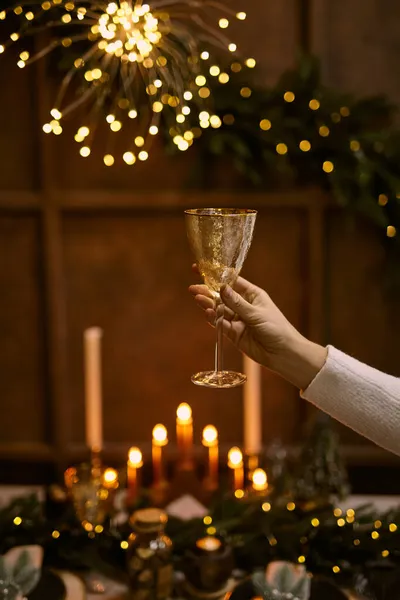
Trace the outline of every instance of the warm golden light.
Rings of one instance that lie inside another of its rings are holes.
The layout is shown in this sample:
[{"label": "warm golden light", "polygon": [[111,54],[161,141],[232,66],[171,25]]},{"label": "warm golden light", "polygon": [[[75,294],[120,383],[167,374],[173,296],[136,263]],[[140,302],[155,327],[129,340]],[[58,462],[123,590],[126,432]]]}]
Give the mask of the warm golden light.
[{"label": "warm golden light", "polygon": [[375,540],[379,538],[380,536],[378,532],[377,531],[373,531],[372,533],[371,531],[371,538]]},{"label": "warm golden light", "polygon": [[311,99],[309,103],[309,108],[314,111],[319,109],[320,107],[320,102],[316,99]]},{"label": "warm golden light", "polygon": [[123,154],[123,158],[124,162],[128,165],[133,165],[136,161],[136,157],[132,152],[128,151]]},{"label": "warm golden light", "polygon": [[110,125],[110,129],[114,132],[115,132],[119,131],[122,127],[122,123],[120,121],[116,120],[114,120]]},{"label": "warm golden light", "polygon": [[211,537],[205,537],[200,539],[196,541],[196,547],[200,549],[208,552],[212,552],[217,550],[221,548],[222,544],[220,540],[217,538],[213,537],[209,536]]},{"label": "warm golden light", "polygon": [[389,531],[393,533],[397,531],[398,528],[396,524],[394,523],[390,523],[389,526]]},{"label": "warm golden light", "polygon": [[295,95],[293,92],[289,91],[288,91],[284,93],[284,98],[285,102],[290,103],[294,101],[295,99]]},{"label": "warm golden light", "polygon": [[307,140],[302,140],[299,144],[299,148],[304,152],[308,152],[311,148],[311,143]]},{"label": "warm golden light", "polygon": [[322,167],[324,172],[329,173],[333,172],[334,168],[334,166],[333,162],[329,161],[324,161],[323,165]]},{"label": "warm golden light", "polygon": [[213,128],[219,128],[222,124],[222,122],[218,115],[212,115],[210,118],[210,123]]},{"label": "warm golden light", "polygon": [[322,137],[328,137],[330,133],[330,131],[328,127],[324,125],[319,127],[319,135]]},{"label": "warm golden light", "polygon": [[89,147],[88,146],[84,146],[82,147],[81,147],[79,152],[82,157],[87,157],[89,156],[91,151]]},{"label": "warm golden light", "polygon": [[306,559],[304,555],[300,555],[298,558],[298,563],[300,563],[300,564],[304,563]]},{"label": "warm golden light", "polygon": [[168,442],[167,431],[166,427],[162,424],[158,424],[153,428],[152,435],[153,443],[156,445],[161,446],[165,446]]},{"label": "warm golden light", "polygon": [[116,470],[112,468],[108,468],[104,470],[103,478],[103,482],[105,487],[109,488],[113,488],[118,487],[118,474]]},{"label": "warm golden light", "polygon": [[190,423],[192,420],[192,410],[190,406],[186,403],[181,403],[178,407],[176,413],[178,421],[183,424],[186,423]]},{"label": "warm golden light", "polygon": [[208,446],[210,446],[216,444],[218,440],[218,433],[216,428],[212,425],[207,425],[203,430],[203,437],[202,441],[203,445]]},{"label": "warm golden light", "polygon": [[112,155],[108,154],[104,156],[103,160],[105,165],[108,166],[112,166],[114,163],[114,158]]},{"label": "warm golden light", "polygon": [[268,502],[264,502],[262,505],[262,510],[265,512],[269,512],[271,509],[271,504]]},{"label": "warm golden light", "polygon": [[258,468],[254,470],[252,477],[253,489],[257,491],[263,491],[267,489],[268,487],[267,476],[266,472],[262,469]]},{"label": "warm golden light", "polygon": [[238,447],[233,447],[229,450],[228,455],[228,467],[232,468],[233,469],[240,467],[243,465],[243,455],[241,451]]},{"label": "warm golden light", "polygon": [[263,131],[267,131],[272,128],[271,127],[272,125],[270,120],[266,119],[262,119],[260,122],[260,127]]},{"label": "warm golden light", "polygon": [[[82,114],[90,115],[91,121],[90,141],[84,142],[86,135],[80,126],[73,135],[79,145],[78,150],[82,158],[92,155],[97,133],[106,120],[112,133],[124,130],[128,119],[138,119],[136,131],[127,134],[132,139],[143,134],[146,144],[149,137],[157,135],[161,129],[157,115],[149,115],[148,105],[154,113],[161,113],[166,105],[179,110],[165,116],[166,131],[174,130],[170,137],[181,136],[182,140],[177,146],[180,151],[188,150],[201,131],[188,140],[185,136],[187,131],[194,131],[188,115],[198,113],[183,103],[193,100],[201,112],[201,100],[207,100],[213,93],[207,82],[209,65],[213,65],[209,73],[225,85],[229,80],[229,73],[222,73],[215,63],[218,55],[213,58],[212,47],[225,47],[231,54],[237,51],[237,44],[225,37],[225,29],[229,27],[231,19],[246,20],[245,11],[231,12],[232,17],[225,18],[223,11],[214,21],[207,16],[208,4],[193,0],[183,3],[173,0],[166,11],[163,3],[150,5],[139,0],[107,0],[103,4],[96,1],[86,6],[77,6],[73,0],[40,0],[37,8],[25,9],[22,4],[11,11],[13,18],[19,17],[21,22],[18,30],[9,29],[9,37],[0,48],[0,55],[14,42],[37,30],[51,29],[51,43],[32,55],[24,48],[17,56],[17,64],[21,69],[57,48],[74,47],[72,66],[60,83],[55,107],[51,109],[51,118],[43,126],[43,132],[60,135],[63,131],[61,120],[63,116],[74,112],[78,106]],[[144,150],[135,156],[128,144],[125,152],[104,150],[101,155],[105,165],[110,166],[123,161],[127,164],[148,160],[148,152]],[[84,86],[77,101],[70,101],[76,91],[72,89],[78,72]],[[187,67],[180,78],[174,77],[172,56]],[[218,127],[222,126],[221,115],[201,127]],[[249,98],[252,92],[248,86],[239,90],[243,98]],[[242,63],[251,69],[256,65],[255,58],[249,58]],[[200,46],[206,38],[212,43],[206,51]],[[242,67],[239,61],[232,64],[232,71],[239,71]],[[7,11],[0,10],[0,19],[7,18]],[[74,46],[75,41],[87,49],[79,56],[82,47]],[[104,111],[106,107],[116,113],[111,116]],[[136,89],[138,93],[128,95],[128,89]],[[100,109],[91,111],[91,102]],[[177,126],[170,122],[171,117],[178,122]],[[194,80],[199,89],[192,88]],[[221,11],[224,7],[218,4],[217,9]],[[56,5],[58,12],[52,13]]]},{"label": "warm golden light", "polygon": [[396,228],[394,226],[390,225],[387,228],[387,237],[392,238],[396,236],[397,232]]},{"label": "warm golden light", "polygon": [[290,511],[290,512],[295,510],[296,506],[294,502],[288,502],[286,506],[287,510]]},{"label": "warm golden light", "polygon": [[288,151],[287,145],[283,143],[278,143],[276,147],[276,152],[280,155],[285,155]]},{"label": "warm golden light", "polygon": [[240,91],[240,95],[244,98],[248,98],[251,96],[252,92],[250,88],[248,87],[242,87]]},{"label": "warm golden light", "polygon": [[128,458],[129,462],[132,467],[139,468],[143,465],[142,454],[142,453],[139,448],[135,447],[131,447],[129,450],[128,454]]}]

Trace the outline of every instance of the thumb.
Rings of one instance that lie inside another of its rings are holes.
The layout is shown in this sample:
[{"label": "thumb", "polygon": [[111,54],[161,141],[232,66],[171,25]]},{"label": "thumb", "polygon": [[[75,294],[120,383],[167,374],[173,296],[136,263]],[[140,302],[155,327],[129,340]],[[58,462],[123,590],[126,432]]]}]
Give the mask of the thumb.
[{"label": "thumb", "polygon": [[224,285],[221,289],[220,294],[223,301],[225,305],[240,316],[243,321],[249,321],[253,315],[254,309],[252,305],[248,302],[239,294],[228,285]]}]

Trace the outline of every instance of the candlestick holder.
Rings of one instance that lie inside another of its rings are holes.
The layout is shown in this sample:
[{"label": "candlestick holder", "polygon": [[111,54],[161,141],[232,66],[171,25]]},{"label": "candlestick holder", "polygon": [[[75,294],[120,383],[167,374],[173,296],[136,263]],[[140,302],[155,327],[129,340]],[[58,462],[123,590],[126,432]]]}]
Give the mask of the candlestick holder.
[{"label": "candlestick holder", "polygon": [[253,476],[254,472],[260,465],[260,458],[259,454],[253,453],[246,453],[245,458],[246,479],[250,487],[253,481]]}]

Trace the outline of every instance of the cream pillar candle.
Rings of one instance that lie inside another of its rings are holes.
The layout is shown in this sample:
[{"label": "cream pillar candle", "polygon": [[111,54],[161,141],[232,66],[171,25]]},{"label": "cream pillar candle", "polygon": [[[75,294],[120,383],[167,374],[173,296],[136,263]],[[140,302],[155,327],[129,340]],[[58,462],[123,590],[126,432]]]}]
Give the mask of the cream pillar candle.
[{"label": "cream pillar candle", "polygon": [[84,357],[85,363],[84,367],[85,383],[86,435],[86,443],[92,452],[100,452],[103,446],[102,429],[102,395],[101,372],[101,345],[102,329],[95,327],[85,330],[84,335]]},{"label": "cream pillar candle", "polygon": [[244,356],[243,368],[244,372],[247,376],[247,381],[243,387],[243,403],[244,425],[244,450],[246,455],[256,455],[260,453],[262,448],[262,416],[261,393],[261,366],[248,357]]}]

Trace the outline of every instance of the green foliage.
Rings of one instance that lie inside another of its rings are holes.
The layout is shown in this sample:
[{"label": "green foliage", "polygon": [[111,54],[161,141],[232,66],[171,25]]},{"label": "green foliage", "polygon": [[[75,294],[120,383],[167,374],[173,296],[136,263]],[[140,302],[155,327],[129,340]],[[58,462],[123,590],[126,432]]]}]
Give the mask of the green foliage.
[{"label": "green foliage", "polygon": [[[279,560],[297,563],[300,556],[304,557],[304,565],[310,573],[334,577],[337,583],[349,585],[369,561],[384,561],[387,566],[400,563],[400,508],[380,514],[370,504],[356,509],[354,519],[344,514],[339,525],[339,517],[334,515],[332,504],[298,505],[293,509],[269,499],[272,508],[262,506],[263,500],[253,496],[239,500],[228,494],[219,497],[210,509],[210,515],[217,534],[223,536],[233,548],[236,566],[249,573],[265,568],[270,562]],[[44,566],[68,569],[104,569],[115,577],[125,578],[125,553],[119,544],[129,536],[129,525],[124,525],[110,530],[91,539],[71,516],[69,505],[65,504],[65,512],[55,520],[47,519],[45,531],[40,517],[42,507],[37,501],[35,506],[30,499],[19,499],[18,504],[29,525],[30,536],[44,547]],[[201,519],[186,521],[171,518],[167,532],[174,542],[174,556],[177,566],[185,557],[186,550],[194,545],[195,540],[206,534],[206,527]],[[7,540],[11,546],[20,545],[25,538],[24,523],[17,527],[7,520],[14,514],[6,509],[0,515],[0,529],[12,531]],[[57,538],[51,537],[55,528],[61,535]],[[332,570],[334,566],[340,568],[337,573]],[[372,533],[377,531],[380,535],[372,537]],[[381,522],[377,530],[377,519]],[[398,530],[392,524],[399,524]]]},{"label": "green foliage", "polygon": [[320,501],[324,502],[343,499],[349,494],[349,486],[347,472],[340,451],[339,439],[332,425],[330,417],[321,412],[314,424],[310,435],[303,448],[297,469],[295,480],[295,493],[296,501],[309,502],[315,502]]},{"label": "green foliage", "polygon": [[[263,88],[249,83],[249,70],[244,68],[224,85],[210,81],[215,104],[215,111],[222,119],[222,127],[203,129],[196,145],[199,152],[199,165],[205,184],[212,185],[216,171],[222,165],[218,159],[228,160],[240,174],[242,185],[247,187],[250,180],[255,189],[273,189],[291,186],[317,186],[330,193],[338,204],[355,217],[359,216],[372,222],[380,233],[382,241],[392,256],[398,257],[400,245],[400,133],[395,127],[395,108],[382,96],[357,99],[322,85],[319,62],[313,57],[303,57],[294,69],[285,73],[273,88]],[[251,86],[251,97],[243,98],[240,92],[245,84]],[[287,152],[281,155],[277,152],[277,144],[285,144]],[[311,144],[309,151],[302,150],[299,145],[302,140]],[[259,124],[264,120],[269,120],[270,128],[262,131]],[[322,166],[327,161],[333,164],[333,170],[327,173]],[[388,225],[396,228],[398,235],[391,236],[396,230],[387,230]],[[293,94],[286,99],[284,94],[289,91]],[[234,181],[235,188],[241,182]]]}]

